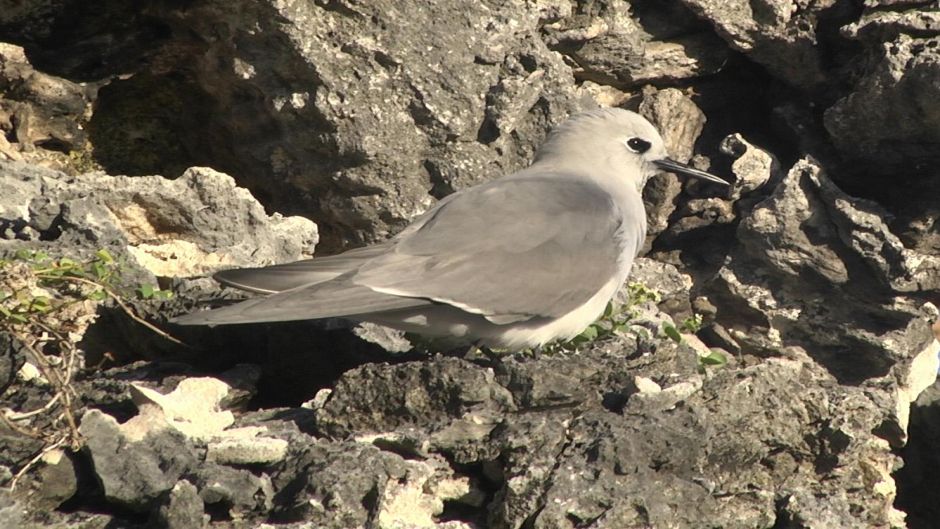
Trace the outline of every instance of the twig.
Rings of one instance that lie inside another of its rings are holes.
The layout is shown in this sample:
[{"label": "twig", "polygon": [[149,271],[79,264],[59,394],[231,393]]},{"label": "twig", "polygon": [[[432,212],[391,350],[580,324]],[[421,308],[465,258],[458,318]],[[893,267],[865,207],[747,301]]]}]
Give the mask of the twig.
[{"label": "twig", "polygon": [[66,442],[66,438],[62,437],[51,444],[45,447],[25,465],[22,467],[12,479],[9,487],[11,492],[14,491],[19,480],[33,467],[39,462],[44,455],[60,447]]},{"label": "twig", "polygon": [[155,333],[179,345],[189,348],[192,347],[148,322],[134,313],[134,312],[120,297],[107,287],[95,281],[80,277],[70,276],[54,277],[56,279],[67,280],[90,285],[99,288],[118,304],[121,309],[133,320],[149,329]]},{"label": "twig", "polygon": [[47,411],[57,403],[61,395],[57,392],[56,395],[40,408],[27,412],[7,414],[2,414],[2,416],[12,421],[20,421],[38,415]]}]

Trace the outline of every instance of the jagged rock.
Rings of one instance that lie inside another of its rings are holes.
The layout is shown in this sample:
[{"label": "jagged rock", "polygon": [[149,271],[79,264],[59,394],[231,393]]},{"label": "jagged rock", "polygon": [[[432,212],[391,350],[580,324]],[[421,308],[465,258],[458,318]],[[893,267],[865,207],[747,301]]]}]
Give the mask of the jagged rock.
[{"label": "jagged rock", "polygon": [[35,509],[44,510],[51,510],[56,509],[75,495],[78,490],[78,469],[73,458],[63,450],[59,449],[46,453],[42,459],[42,466],[37,474],[38,482],[35,493],[30,498],[30,502]]},{"label": "jagged rock", "polygon": [[[316,411],[317,428],[320,432],[336,437],[343,437],[352,432],[380,432],[393,430],[400,426],[415,424],[444,426],[451,420],[468,414],[513,408],[512,398],[506,390],[496,382],[493,372],[457,359],[441,359],[432,369],[420,363],[407,363],[395,366],[379,365],[367,365],[346,374],[338,382],[326,401]],[[403,393],[397,388],[410,388]]]},{"label": "jagged rock", "polygon": [[833,7],[837,0],[827,0],[810,4],[789,0],[764,0],[756,2],[745,0],[680,0],[684,5],[711,24],[718,35],[734,49],[745,53],[749,58],[765,67],[779,80],[802,88],[811,90],[827,80],[827,74],[823,67],[822,57],[817,45],[816,26],[821,13]]},{"label": "jagged rock", "polygon": [[245,190],[237,187],[231,177],[206,168],[193,168],[174,181],[157,176],[131,178],[91,173],[69,177],[57,172],[17,163],[0,162],[0,181],[13,190],[12,200],[6,201],[0,225],[19,230],[28,225],[44,240],[53,239],[59,247],[73,245],[75,253],[94,250],[102,246],[113,248],[115,256],[131,255],[138,268],[160,276],[182,276],[202,274],[224,267],[268,264],[300,258],[309,254],[317,240],[316,226],[307,219],[266,214],[260,204]]},{"label": "jagged rock", "polygon": [[225,512],[231,517],[237,519],[244,518],[254,513],[265,513],[271,510],[273,506],[274,491],[270,477],[266,473],[258,477],[248,470],[207,463],[198,467],[192,474],[200,498],[205,505],[214,510]]},{"label": "jagged rock", "polygon": [[749,143],[738,133],[727,137],[723,140],[720,147],[723,152],[734,158],[731,168],[735,176],[730,199],[735,200],[762,187],[770,181],[772,177],[779,176],[781,170],[779,162],[773,155]]},{"label": "jagged rock", "polygon": [[673,82],[718,72],[727,60],[729,49],[714,33],[689,22],[689,17],[652,17],[651,23],[643,13],[638,15],[631,12],[632,6],[622,0],[578,4],[576,12],[545,26],[549,45],[569,55],[580,68],[574,74],[581,79],[593,79],[608,84],[634,86],[657,81]]},{"label": "jagged rock", "polygon": [[709,298],[722,308],[719,319],[730,315],[728,328],[737,343],[757,351],[779,350],[784,347],[801,346],[840,380],[858,384],[866,382],[895,388],[882,394],[894,416],[885,420],[895,434],[884,434],[893,443],[903,443],[908,401],[915,397],[905,388],[925,382],[910,382],[919,357],[934,354],[936,346],[922,302],[903,293],[935,289],[932,258],[904,249],[885,227],[882,213],[870,203],[844,195],[826,176],[820,166],[805,159],[794,166],[768,199],[756,205],[738,227],[739,246],[711,284]]},{"label": "jagged rock", "polygon": [[128,439],[114,418],[97,410],[89,410],[82,418],[80,432],[85,440],[85,446],[94,467],[94,472],[102,487],[104,496],[107,500],[136,511],[147,512],[163,494],[172,489],[183,474],[196,468],[197,456],[194,447],[182,434],[173,429],[163,428],[152,430],[139,440]]},{"label": "jagged rock", "polygon": [[869,173],[904,173],[906,169],[923,164],[936,165],[940,159],[935,145],[940,142],[940,113],[935,110],[936,87],[940,82],[940,37],[918,38],[902,34],[895,39],[880,45],[880,56],[875,59],[849,95],[841,99],[825,112],[825,126],[837,147],[856,164],[865,166]]},{"label": "jagged rock", "polygon": [[206,526],[210,516],[204,513],[204,505],[195,486],[186,480],[182,480],[171,489],[166,499],[156,512],[153,522],[158,527],[168,529],[199,529]]},{"label": "jagged rock", "polygon": [[[663,134],[664,142],[671,157],[681,162],[688,162],[691,158],[695,142],[701,133],[706,120],[705,116],[690,98],[677,89],[667,89],[646,92],[638,109],[639,113],[651,121]],[[683,188],[679,179],[675,174],[663,173],[652,177],[644,189],[643,193],[647,216],[647,233],[653,237],[666,229],[669,217],[675,209],[675,200]]]},{"label": "jagged rock", "polygon": [[139,384],[130,384],[130,390],[134,403],[140,411],[139,415],[122,425],[122,430],[133,440],[139,440],[153,430],[169,427],[178,431],[195,443],[204,444],[213,438],[223,435],[223,431],[234,423],[234,416],[231,411],[219,409],[219,404],[227,395],[230,386],[219,380],[209,377],[183,379],[171,393],[165,395]]},{"label": "jagged rock", "polygon": [[97,88],[93,85],[80,84],[36,70],[30,63],[22,47],[0,42],[0,133],[0,159],[32,162],[74,172],[75,159],[68,158],[68,152],[83,150],[86,139],[86,133],[82,125]]},{"label": "jagged rock", "polygon": [[278,490],[276,511],[287,521],[301,520],[325,528],[341,528],[363,526],[367,520],[377,520],[377,527],[392,529],[398,527],[435,527],[433,520],[443,509],[443,501],[458,499],[470,491],[466,478],[454,478],[449,465],[438,456],[423,460],[407,460],[395,454],[384,452],[373,446],[351,442],[334,443],[316,441],[297,449],[274,476],[274,483]]},{"label": "jagged rock", "polygon": [[[266,203],[280,211],[306,212],[321,226],[325,249],[384,239],[433,203],[434,197],[522,167],[551,124],[559,122],[579,104],[570,67],[539,38],[539,23],[555,9],[543,3],[499,2],[465,4],[376,2],[360,5],[341,3],[222,2],[205,0],[182,9],[153,5],[144,20],[118,9],[94,16],[78,6],[73,10],[104,22],[98,30],[125,45],[87,50],[82,29],[72,29],[74,49],[65,42],[36,38],[38,48],[56,47],[59,54],[44,57],[52,69],[71,70],[97,60],[96,72],[104,76],[127,72],[127,56],[135,51],[152,56],[131,78],[117,79],[99,91],[97,109],[88,126],[96,155],[111,172],[175,174],[181,161],[190,165],[212,165],[238,175],[240,183],[266,196]],[[60,24],[61,11],[51,12],[49,26]],[[113,58],[115,71],[102,72]],[[134,128],[127,126],[127,115],[133,115]]]}]

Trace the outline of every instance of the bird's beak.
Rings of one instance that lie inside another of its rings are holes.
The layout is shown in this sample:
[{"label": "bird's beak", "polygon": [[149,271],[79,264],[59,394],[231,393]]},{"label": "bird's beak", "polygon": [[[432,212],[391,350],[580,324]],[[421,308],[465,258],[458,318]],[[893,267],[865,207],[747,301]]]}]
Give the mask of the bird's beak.
[{"label": "bird's beak", "polygon": [[698,178],[726,186],[730,185],[728,182],[716,176],[704,171],[699,170],[686,164],[681,163],[668,158],[663,159],[652,162],[659,168],[666,171]]}]

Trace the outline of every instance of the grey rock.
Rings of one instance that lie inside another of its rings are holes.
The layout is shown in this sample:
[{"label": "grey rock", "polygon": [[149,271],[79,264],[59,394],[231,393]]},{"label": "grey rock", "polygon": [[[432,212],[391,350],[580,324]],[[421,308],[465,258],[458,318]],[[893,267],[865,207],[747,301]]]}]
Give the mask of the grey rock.
[{"label": "grey rock", "polygon": [[940,140],[940,113],[935,110],[936,87],[940,81],[940,37],[917,38],[901,34],[896,39],[880,44],[876,55],[851,93],[838,101],[825,112],[825,126],[837,148],[856,163],[866,165],[869,171],[891,172],[927,163],[936,164],[938,156],[935,146]]},{"label": "grey rock", "polygon": [[97,478],[101,484],[105,498],[126,508],[141,512],[150,510],[161,495],[173,488],[181,476],[196,466],[197,456],[191,443],[181,434],[171,429],[154,430],[138,441],[131,441],[123,433],[113,418],[97,410],[90,410],[83,416],[79,432],[85,437],[85,449],[89,455]]},{"label": "grey rock", "polygon": [[65,170],[73,164],[66,153],[83,149],[87,136],[82,124],[96,93],[97,87],[95,83],[81,84],[37,70],[31,65],[23,48],[15,45],[0,42],[0,129],[5,137],[0,142],[0,160],[20,160],[48,164]]},{"label": "grey rock", "polygon": [[737,322],[727,326],[735,340],[759,350],[799,344],[842,380],[860,381],[889,375],[894,369],[907,370],[915,355],[923,351],[933,338],[927,319],[919,310],[920,302],[900,294],[932,289],[934,273],[931,259],[904,249],[885,227],[883,217],[869,202],[851,198],[838,190],[815,162],[804,160],[794,166],[772,194],[746,215],[736,231],[740,243],[709,289],[709,297],[722,311],[718,321]]},{"label": "grey rock", "polygon": [[33,508],[41,510],[51,510],[59,508],[62,504],[72,498],[78,491],[78,476],[79,470],[73,457],[60,449],[47,454],[41,467],[37,474],[38,486],[35,494],[30,497]]},{"label": "grey rock", "polygon": [[940,13],[925,6],[918,8],[899,11],[872,9],[867,10],[858,21],[849,24],[842,28],[841,32],[845,37],[876,42],[893,40],[900,33],[921,37],[940,34]]},{"label": "grey rock", "polygon": [[235,518],[244,518],[253,513],[263,513],[269,511],[273,506],[272,500],[274,495],[270,477],[266,474],[258,476],[247,470],[207,462],[196,469],[192,476],[199,497],[204,504]]},{"label": "grey rock", "polygon": [[779,179],[782,175],[779,161],[771,154],[749,143],[739,134],[734,134],[726,137],[721,143],[720,148],[724,153],[733,157],[732,168],[735,178],[730,199],[736,200],[744,194],[750,193],[762,187],[774,178]]},{"label": "grey rock", "polygon": [[[147,94],[165,94],[166,86],[176,84],[175,100],[188,97],[226,108],[207,119],[180,127],[194,145],[206,145],[200,156],[228,160],[224,166],[239,169],[242,183],[269,196],[267,202],[282,211],[306,211],[323,229],[324,248],[330,250],[385,238],[435,202],[431,193],[440,196],[482,178],[491,178],[524,166],[549,127],[578,106],[571,69],[538,38],[543,6],[518,2],[458,4],[448,3],[301,3],[205,1],[184,10],[155,10],[150,15],[173,27],[176,46],[195,46],[203,52],[181,56],[165,52],[166,65],[185,61],[186,78],[180,83],[158,72],[110,85],[107,95],[113,102],[147,100]],[[106,115],[114,106],[99,111],[92,121],[103,134],[97,148],[118,150],[134,132],[122,126],[118,115]]]},{"label": "grey rock", "polygon": [[[348,372],[341,377],[327,401],[316,410],[317,429],[324,434],[342,438],[353,432],[374,433],[394,430],[399,427],[418,423],[429,427],[436,425],[443,426],[452,419],[483,410],[506,410],[514,407],[511,395],[496,382],[493,372],[461,360],[446,358],[434,363],[434,368],[420,363],[407,363],[394,366],[368,365]],[[409,388],[404,393],[398,388]]]},{"label": "grey rock", "polygon": [[[302,521],[323,528],[341,528],[365,526],[367,520],[375,520],[378,527],[395,527],[387,518],[390,507],[394,507],[402,486],[418,487],[419,492],[411,498],[419,499],[423,494],[433,494],[437,484],[449,480],[445,466],[440,460],[422,461],[408,461],[395,454],[384,452],[373,446],[352,442],[336,443],[315,441],[301,447],[274,476],[274,484],[278,491],[275,511],[283,521]],[[424,505],[420,502],[410,504],[410,512],[399,512],[399,519],[407,526],[409,520],[429,518],[441,505]],[[427,472],[435,469],[444,471],[429,479]],[[412,523],[411,527],[426,527],[424,523]],[[444,495],[460,493],[456,491]]]},{"label": "grey rock", "polygon": [[719,36],[726,41],[731,48],[744,53],[752,60],[767,68],[777,79],[801,88],[812,90],[828,79],[823,67],[821,54],[817,46],[816,24],[819,13],[833,6],[837,0],[829,0],[808,4],[791,0],[763,0],[755,2],[744,0],[681,0],[684,5],[711,24]]},{"label": "grey rock", "polygon": [[163,529],[199,529],[206,526],[209,521],[209,515],[204,513],[204,505],[198,494],[196,487],[187,480],[182,480],[171,489],[164,502],[156,512],[152,521],[154,526]]},{"label": "grey rock", "polygon": [[[574,73],[579,78],[626,87],[636,86],[651,82],[672,82],[718,72],[727,60],[729,49],[720,39],[707,29],[688,24],[688,17],[676,16],[661,16],[662,12],[651,14],[647,12],[635,13],[629,3],[617,0],[579,3],[570,15],[559,18],[544,27],[549,45],[567,55],[580,67]],[[669,7],[663,7],[661,11],[670,11]]]},{"label": "grey rock", "polygon": [[[674,159],[681,162],[688,162],[692,155],[694,145],[702,131],[706,117],[690,98],[677,89],[667,89],[646,92],[638,111],[664,133],[663,137],[667,150]],[[647,215],[647,232],[654,237],[666,229],[669,218],[675,208],[675,201],[682,189],[682,185],[676,174],[662,173],[651,178],[643,192]]]},{"label": "grey rock", "polygon": [[231,177],[206,168],[193,168],[172,182],[160,176],[124,177],[91,173],[69,177],[57,172],[17,163],[0,162],[0,180],[19,190],[7,204],[0,222],[32,226],[45,238],[51,238],[50,231],[56,232],[59,247],[68,241],[90,254],[102,246],[112,247],[114,256],[128,255],[139,269],[161,276],[182,276],[202,274],[223,267],[267,264],[299,258],[309,254],[317,240],[316,226],[305,218],[266,214],[260,204],[245,190],[237,187]]}]

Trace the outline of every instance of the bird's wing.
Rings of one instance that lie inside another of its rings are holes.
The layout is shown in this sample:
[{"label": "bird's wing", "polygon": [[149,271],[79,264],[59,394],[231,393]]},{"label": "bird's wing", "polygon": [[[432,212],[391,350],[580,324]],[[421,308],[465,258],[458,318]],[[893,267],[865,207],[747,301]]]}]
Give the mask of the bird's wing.
[{"label": "bird's wing", "polygon": [[185,325],[214,325],[305,320],[332,317],[350,317],[378,312],[417,307],[431,304],[429,300],[396,296],[377,292],[367,287],[353,284],[348,281],[351,272],[328,281],[299,287],[267,296],[212,310],[192,313],[173,319],[174,323]]},{"label": "bird's wing", "polygon": [[333,279],[359,267],[365,261],[386,251],[389,243],[385,243],[347,251],[341,254],[304,260],[278,265],[255,268],[244,268],[227,270],[216,273],[213,277],[224,285],[256,293],[269,294],[285,291],[301,286],[320,283]]},{"label": "bird's wing", "polygon": [[560,317],[582,306],[631,263],[621,261],[625,248],[637,248],[637,230],[624,230],[620,208],[609,194],[593,183],[549,176],[497,180],[466,191],[434,211],[418,228],[403,233],[387,251],[365,262],[350,279],[354,283],[389,295],[428,299],[482,315],[494,323],[509,323],[537,317]]}]

